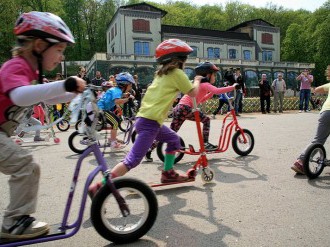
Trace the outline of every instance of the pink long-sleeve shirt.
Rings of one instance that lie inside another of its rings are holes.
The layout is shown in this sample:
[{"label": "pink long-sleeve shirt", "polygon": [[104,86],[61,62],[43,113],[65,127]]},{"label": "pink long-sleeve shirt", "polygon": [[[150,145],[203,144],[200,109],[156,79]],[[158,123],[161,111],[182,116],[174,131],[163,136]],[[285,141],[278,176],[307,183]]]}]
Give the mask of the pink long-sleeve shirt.
[{"label": "pink long-sleeve shirt", "polygon": [[[226,87],[218,88],[209,83],[201,83],[199,87],[198,93],[196,97],[196,99],[197,105],[204,102],[209,99],[214,95],[217,94],[221,94],[229,92],[234,90],[234,86],[230,86]],[[193,107],[193,102],[191,97],[187,95],[184,95],[181,99],[179,103],[179,104],[186,105]]]}]

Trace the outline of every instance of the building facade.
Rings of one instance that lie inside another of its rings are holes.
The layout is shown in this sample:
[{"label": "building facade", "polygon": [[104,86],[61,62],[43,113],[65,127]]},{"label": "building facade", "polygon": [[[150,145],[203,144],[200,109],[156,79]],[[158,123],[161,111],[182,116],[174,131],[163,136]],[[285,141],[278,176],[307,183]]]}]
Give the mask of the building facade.
[{"label": "building facade", "polygon": [[156,61],[154,56],[157,45],[166,39],[175,38],[181,39],[190,45],[194,50],[187,61],[185,72],[192,78],[194,74],[193,68],[200,62],[211,61],[221,68],[218,77],[218,83],[221,84],[223,72],[230,67],[239,67],[244,74],[249,95],[255,95],[258,90],[258,83],[261,73],[266,73],[270,81],[280,72],[284,74],[289,88],[288,94],[294,94],[297,86],[294,78],[305,68],[313,69],[315,65],[307,63],[285,62],[280,62],[280,29],[261,19],[257,19],[245,22],[224,31],[178,26],[162,25],[162,19],[168,12],[146,3],[141,3],[119,7],[108,27],[106,35],[107,41],[107,53],[96,53],[91,60],[87,67],[89,77],[93,77],[95,71],[100,70],[105,77],[124,71],[139,75],[141,85],[146,85],[151,82],[157,67]]}]

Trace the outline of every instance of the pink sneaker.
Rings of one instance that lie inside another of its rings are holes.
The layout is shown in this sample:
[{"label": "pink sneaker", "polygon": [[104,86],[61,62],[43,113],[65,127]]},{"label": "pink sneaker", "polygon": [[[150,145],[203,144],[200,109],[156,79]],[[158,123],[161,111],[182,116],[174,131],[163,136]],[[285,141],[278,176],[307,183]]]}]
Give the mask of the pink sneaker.
[{"label": "pink sneaker", "polygon": [[305,174],[303,165],[297,160],[293,165],[291,168],[293,170],[298,174],[304,175]]},{"label": "pink sneaker", "polygon": [[110,147],[112,151],[120,150],[126,147],[126,145],[124,145],[116,141],[115,141],[113,142],[112,142]]},{"label": "pink sneaker", "polygon": [[174,169],[171,169],[167,171],[162,171],[161,179],[161,183],[181,182],[189,181],[191,179],[186,175],[181,175],[177,173]]}]

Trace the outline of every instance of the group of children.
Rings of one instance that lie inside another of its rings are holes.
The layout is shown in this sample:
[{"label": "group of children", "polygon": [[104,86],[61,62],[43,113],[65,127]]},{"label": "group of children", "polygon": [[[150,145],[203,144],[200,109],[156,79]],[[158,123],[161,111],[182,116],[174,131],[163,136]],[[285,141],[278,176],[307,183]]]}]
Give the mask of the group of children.
[{"label": "group of children", "polygon": [[[43,70],[52,70],[62,61],[64,52],[68,44],[74,44],[75,42],[70,30],[60,17],[50,13],[40,12],[29,12],[21,15],[15,24],[14,32],[17,37],[17,45],[14,50],[14,57],[5,63],[0,70],[0,145],[0,171],[9,176],[10,200],[4,215],[0,238],[9,238],[20,239],[36,237],[45,234],[50,230],[47,223],[38,221],[30,216],[36,209],[40,172],[39,166],[28,151],[17,145],[10,138],[25,115],[29,107],[42,101],[51,104],[67,102],[85,89],[86,82],[83,75],[68,78],[64,81],[59,81],[43,84],[41,77]],[[222,88],[213,87],[218,69],[214,64],[207,62],[200,64],[196,67],[196,75],[192,83],[184,72],[185,64],[188,56],[193,50],[189,45],[178,39],[170,39],[164,41],[157,46],[155,54],[157,62],[160,66],[142,101],[139,111],[136,117],[135,128],[138,134],[137,138],[131,149],[122,161],[111,170],[112,178],[122,176],[132,169],[138,166],[155,140],[167,143],[164,165],[161,175],[161,183],[176,182],[183,182],[191,179],[185,174],[179,174],[173,169],[175,152],[181,148],[177,132],[185,120],[195,120],[192,113],[193,102],[192,97],[196,98],[197,104],[204,102],[215,94],[222,94],[240,88],[237,84]],[[99,101],[99,106],[105,113],[106,117],[113,125],[113,129],[116,129],[115,117],[111,111],[113,105],[127,102],[130,97],[122,98],[123,93],[128,92],[135,79],[128,73],[119,73],[116,78],[117,86],[108,90]],[[203,136],[206,148],[211,149],[216,147],[208,142],[210,120],[205,114],[199,113],[203,123]],[[185,94],[174,110],[171,128],[163,124],[171,107],[179,92]],[[101,185],[97,183],[90,186],[89,191],[93,195]],[[111,145],[116,147],[115,132],[111,136]]]}]

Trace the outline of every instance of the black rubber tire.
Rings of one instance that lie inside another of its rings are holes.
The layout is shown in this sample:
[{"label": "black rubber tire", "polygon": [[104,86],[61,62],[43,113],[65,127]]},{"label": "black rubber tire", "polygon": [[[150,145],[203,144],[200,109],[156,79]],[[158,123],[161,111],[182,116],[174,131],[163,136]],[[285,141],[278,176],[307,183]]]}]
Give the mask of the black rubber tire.
[{"label": "black rubber tire", "polygon": [[68,130],[70,128],[70,124],[68,120],[64,119],[62,119],[61,122],[57,123],[56,125],[59,130],[63,132]]},{"label": "black rubber tire", "polygon": [[[106,239],[117,244],[133,242],[145,235],[152,227],[156,220],[158,212],[158,204],[156,196],[152,189],[148,185],[141,181],[134,178],[121,177],[113,179],[114,185],[123,197],[128,205],[131,215],[127,216],[127,218],[122,216],[119,209],[117,202],[107,185],[104,186],[97,192],[92,201],[91,212],[91,221],[94,227],[99,234]],[[130,229],[126,229],[121,225],[114,225],[119,221],[124,219],[125,219],[123,224],[129,225]],[[134,227],[130,224],[132,220],[136,220],[136,218],[142,216]],[[142,200],[142,211],[140,206],[137,202],[137,197]],[[104,218],[108,213],[117,217],[115,218]],[[114,203],[107,207],[106,208],[106,203],[110,203]],[[140,211],[135,216],[136,211]]]},{"label": "black rubber tire", "polygon": [[69,136],[68,140],[68,144],[71,150],[76,153],[78,154],[82,154],[87,148],[89,146],[83,146],[83,148],[76,147],[74,143],[76,142],[74,140],[78,138],[80,140],[81,140],[85,137],[88,137],[84,134],[82,134],[77,131],[75,131]]},{"label": "black rubber tire", "polygon": [[[164,162],[164,160],[165,154],[163,149],[165,148],[163,146],[167,144],[160,142],[159,142],[156,149],[157,151],[157,155],[162,162]],[[176,152],[176,155],[174,163],[176,164],[177,163],[183,158],[184,154],[183,152]],[[180,142],[182,149],[185,149],[185,144],[182,138],[180,136]]]},{"label": "black rubber tire", "polygon": [[[96,129],[98,132],[102,130],[103,129],[104,129],[105,124],[104,120],[102,116],[101,117],[100,115],[99,120],[96,126]],[[75,127],[75,129],[78,130],[80,125],[81,125],[81,119],[80,119],[76,122]]]},{"label": "black rubber tire", "polygon": [[247,155],[253,150],[254,146],[254,137],[252,133],[248,130],[246,129],[242,129],[244,133],[244,134],[248,140],[249,144],[250,144],[247,149],[243,150],[239,147],[239,138],[241,134],[240,130],[239,130],[233,135],[232,140],[232,146],[234,150],[238,155],[245,156]]},{"label": "black rubber tire", "polygon": [[131,120],[127,119],[124,120],[120,119],[118,127],[121,131],[125,133],[128,132],[132,124],[133,124]]},{"label": "black rubber tire", "polygon": [[[310,179],[314,179],[318,177],[322,172],[325,166],[324,166],[323,162],[325,161],[326,157],[326,152],[324,146],[321,144],[311,144],[306,150],[305,155],[305,159],[303,164],[305,173],[308,178]],[[317,168],[312,168],[311,165],[314,165],[317,164]],[[314,157],[317,153],[315,152],[319,152],[319,157]]]}]

